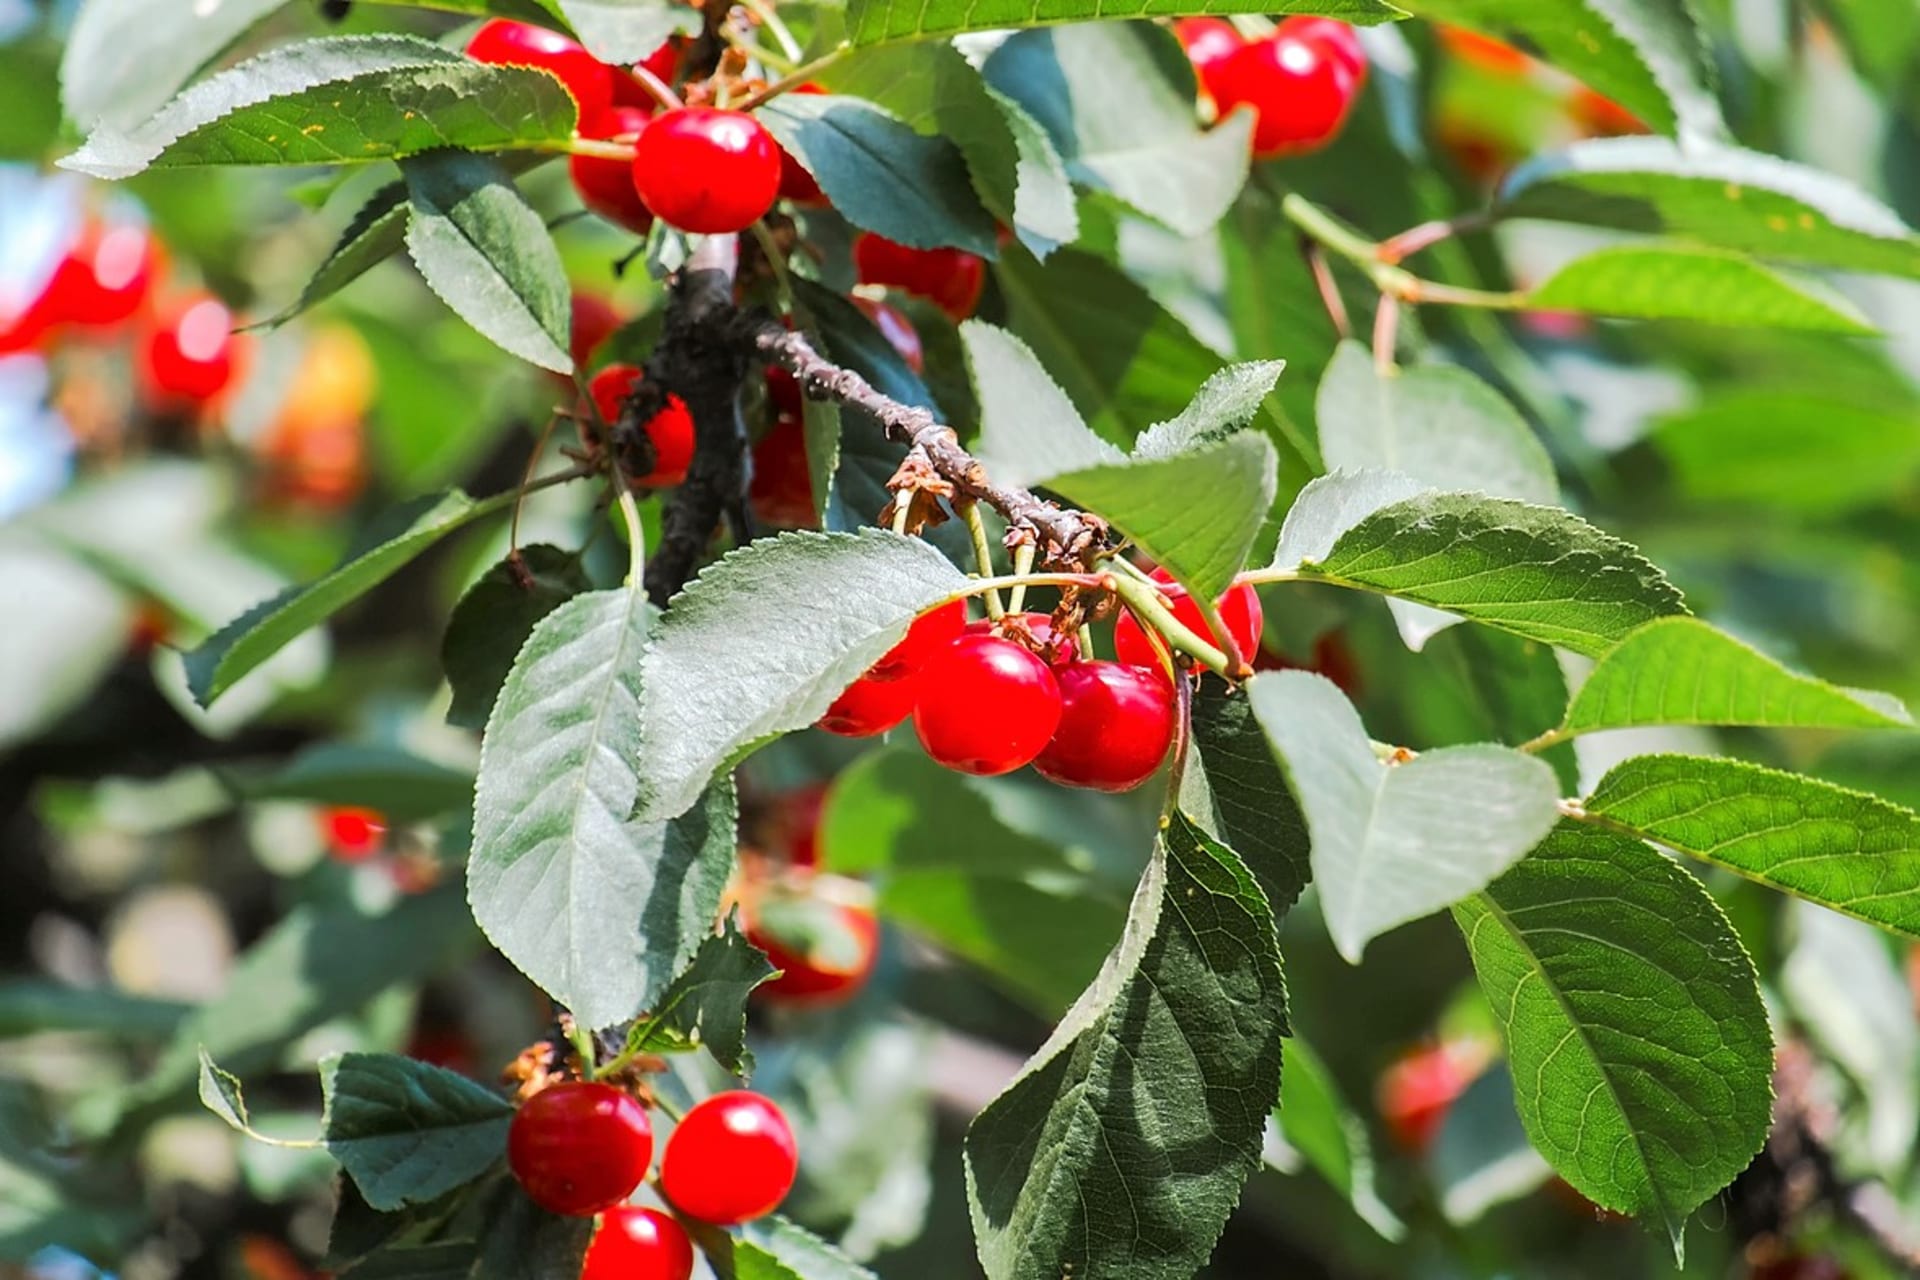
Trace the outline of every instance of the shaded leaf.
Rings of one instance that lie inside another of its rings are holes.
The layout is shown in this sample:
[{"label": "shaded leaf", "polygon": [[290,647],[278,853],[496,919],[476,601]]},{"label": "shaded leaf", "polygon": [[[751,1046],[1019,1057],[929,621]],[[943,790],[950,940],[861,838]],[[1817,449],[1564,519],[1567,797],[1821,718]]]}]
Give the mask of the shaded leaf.
[{"label": "shaded leaf", "polygon": [[1005,330],[973,319],[960,325],[968,367],[979,405],[980,431],[974,452],[1000,483],[1030,485],[1071,470],[1125,460],[1121,450],[1089,429],[1073,404],[1022,340]]},{"label": "shaded leaf", "polygon": [[441,816],[471,805],[473,790],[472,774],[433,762],[396,747],[323,741],[299,752],[279,768],[260,776],[232,775],[230,782],[241,795],[251,799],[301,800],[319,804],[365,807],[380,811],[389,822],[408,822]]},{"label": "shaded leaf", "polygon": [[1274,1114],[1281,1146],[1268,1148],[1267,1162],[1283,1172],[1295,1172],[1303,1160],[1348,1200],[1356,1214],[1383,1238],[1395,1242],[1403,1237],[1406,1225],[1380,1200],[1375,1185],[1371,1142],[1365,1123],[1351,1110],[1324,1063],[1306,1041],[1294,1035],[1285,1047],[1279,1108]]},{"label": "shaded leaf", "polygon": [[492,567],[465,593],[450,615],[441,647],[441,662],[453,694],[446,717],[449,723],[476,730],[483,727],[516,656],[536,624],[563,603],[591,587],[578,556],[546,544],[521,547],[518,558],[509,557]]},{"label": "shaded leaf", "polygon": [[595,1224],[595,1219],[552,1215],[534,1204],[511,1178],[497,1184],[495,1196],[481,1222],[477,1256],[469,1280],[578,1280]]},{"label": "shaded leaf", "polygon": [[380,188],[362,204],[296,300],[265,322],[260,327],[278,327],[332,295],[404,247],[409,212],[406,184],[395,181]]},{"label": "shaded leaf", "polygon": [[322,1128],[324,1145],[355,1183],[368,1205],[382,1212],[431,1201],[479,1177],[502,1158],[514,1107],[497,1093],[444,1068],[393,1054],[345,1053],[323,1059],[319,1067],[325,1102]]},{"label": "shaded leaf", "polygon": [[1204,830],[1237,851],[1258,880],[1277,918],[1289,911],[1311,879],[1309,827],[1254,713],[1251,699],[1220,681],[1202,680],[1193,695],[1189,728],[1192,754],[1180,782],[1179,807]]},{"label": "shaded leaf", "polygon": [[730,917],[720,934],[704,939],[686,968],[675,977],[647,1015],[628,1032],[627,1049],[636,1053],[663,1053],[705,1047],[720,1064],[737,1075],[749,1074],[753,1059],[745,1044],[747,999],[750,992],[776,972],[764,953],[748,942]]}]

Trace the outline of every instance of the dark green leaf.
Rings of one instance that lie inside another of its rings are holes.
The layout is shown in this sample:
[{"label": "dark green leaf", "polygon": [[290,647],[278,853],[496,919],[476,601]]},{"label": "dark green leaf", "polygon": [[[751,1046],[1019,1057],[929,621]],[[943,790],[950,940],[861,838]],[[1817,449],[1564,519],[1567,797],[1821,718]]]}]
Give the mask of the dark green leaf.
[{"label": "dark green leaf", "polygon": [[1118,7],[1091,4],[1084,0],[1006,0],[988,7],[955,0],[931,0],[927,3],[906,4],[898,0],[853,0],[848,13],[848,31],[855,44],[869,44],[970,31],[1137,16],[1171,16],[1183,13],[1321,13],[1360,23],[1383,21],[1400,16],[1400,11],[1380,0],[1187,0],[1174,6],[1152,5],[1140,0]]},{"label": "dark green leaf", "polygon": [[479,1177],[502,1158],[513,1108],[502,1096],[452,1071],[394,1054],[346,1053],[322,1060],[320,1072],[325,1104],[322,1126],[324,1145],[353,1180],[370,1207],[384,1212],[431,1201]]},{"label": "dark green leaf", "polygon": [[642,1053],[663,1053],[705,1047],[719,1063],[738,1076],[750,1073],[753,1059],[745,1044],[747,998],[750,992],[776,972],[763,952],[747,942],[730,917],[720,934],[705,938],[687,966],[666,989],[647,1016],[635,1024],[628,1036],[627,1049]]},{"label": "dark green leaf", "polygon": [[558,1217],[534,1205],[513,1179],[501,1181],[492,1205],[482,1221],[477,1259],[470,1274],[470,1280],[579,1280],[585,1253],[595,1226],[594,1218]]},{"label": "dark green leaf", "polygon": [[448,723],[475,729],[483,728],[517,655],[536,624],[569,599],[589,589],[590,584],[577,555],[546,544],[534,544],[490,568],[462,597],[449,619],[441,648],[441,661],[453,694],[447,715]]},{"label": "dark green leaf", "polygon": [[1862,335],[1876,332],[1848,300],[1809,281],[1792,279],[1740,254],[1696,246],[1672,244],[1619,244],[1601,248],[1567,263],[1528,296],[1529,306],[1639,318],[1691,320],[1729,326],[1780,328]]},{"label": "dark green leaf", "polygon": [[1237,851],[1256,876],[1277,916],[1285,913],[1297,900],[1311,878],[1309,831],[1306,820],[1281,771],[1248,697],[1221,681],[1203,680],[1194,694],[1190,718],[1191,752],[1181,783],[1180,802],[1183,811],[1201,827]]},{"label": "dark green leaf", "polygon": [[389,821],[406,822],[442,816],[471,805],[473,790],[472,774],[429,761],[396,747],[327,742],[306,748],[273,772],[258,776],[237,776],[233,782],[240,794],[251,799],[283,799],[372,808],[382,813]]},{"label": "dark green leaf", "polygon": [[81,1032],[131,1041],[167,1038],[191,1011],[193,1006],[175,1000],[134,995],[109,987],[73,987],[35,979],[11,979],[0,983],[0,1040],[50,1031]]},{"label": "dark green leaf", "polygon": [[1653,1218],[1679,1243],[1687,1215],[1744,1169],[1764,1141],[1770,1124],[1771,1033],[1751,962],[1721,910],[1697,880],[1640,842],[1567,824],[1485,891],[1454,909],[1489,1001],[1503,1025],[1520,1115],[1531,1139],[1567,1181],[1601,1207]]},{"label": "dark green leaf", "polygon": [[1365,1123],[1351,1110],[1325,1064],[1305,1041],[1294,1035],[1285,1045],[1280,1102],[1275,1115],[1284,1151],[1292,1160],[1276,1159],[1280,1152],[1268,1151],[1268,1163],[1292,1173],[1302,1159],[1348,1199],[1356,1214],[1386,1240],[1400,1240],[1406,1227],[1379,1198],[1375,1185],[1371,1143]]},{"label": "dark green leaf", "polygon": [[262,327],[277,327],[329,297],[404,247],[409,212],[406,184],[397,181],[382,187],[361,205],[329,253],[293,303],[264,323]]}]

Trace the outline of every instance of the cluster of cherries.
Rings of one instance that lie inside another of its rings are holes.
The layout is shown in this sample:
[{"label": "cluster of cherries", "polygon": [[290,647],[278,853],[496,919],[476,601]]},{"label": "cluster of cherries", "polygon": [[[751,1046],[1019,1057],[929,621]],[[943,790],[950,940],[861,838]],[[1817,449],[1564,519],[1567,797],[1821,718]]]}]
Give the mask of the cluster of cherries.
[{"label": "cluster of cherries", "polygon": [[1173,28],[1195,69],[1202,94],[1222,117],[1244,105],[1257,115],[1251,142],[1255,157],[1264,158],[1309,152],[1327,145],[1342,129],[1366,77],[1367,61],[1354,29],[1329,18],[1297,16],[1284,19],[1266,37],[1247,41],[1231,23],[1221,18],[1199,17],[1178,20]]},{"label": "cluster of cherries", "polygon": [[[695,1258],[687,1232],[672,1214],[626,1203],[652,1170],[654,1142],[648,1111],[634,1095],[606,1083],[571,1081],[551,1084],[523,1102],[511,1122],[507,1143],[508,1165],[531,1200],[557,1215],[601,1219],[586,1257],[582,1280],[688,1280]],[[785,1115],[773,1101],[749,1090],[711,1095],[688,1110],[669,1135],[660,1162],[657,1189],[679,1215],[724,1228],[769,1215],[790,1191],[798,1169],[797,1143]]]},{"label": "cluster of cherries", "polygon": [[[843,736],[866,737],[890,730],[911,715],[919,741],[932,759],[953,770],[983,776],[1004,774],[1031,763],[1041,775],[1062,785],[1120,792],[1140,785],[1157,770],[1173,741],[1176,712],[1173,687],[1155,642],[1128,612],[1115,624],[1116,661],[1082,657],[1074,637],[1057,632],[1048,615],[1027,613],[996,621],[968,622],[964,602],[951,602],[915,619],[904,639],[842,693],[819,722],[819,727]],[[1216,601],[1222,621],[1243,653],[1256,651],[1263,619],[1254,589],[1240,583]],[[1153,574],[1177,619],[1200,636],[1213,637],[1199,607],[1163,570]]]}]

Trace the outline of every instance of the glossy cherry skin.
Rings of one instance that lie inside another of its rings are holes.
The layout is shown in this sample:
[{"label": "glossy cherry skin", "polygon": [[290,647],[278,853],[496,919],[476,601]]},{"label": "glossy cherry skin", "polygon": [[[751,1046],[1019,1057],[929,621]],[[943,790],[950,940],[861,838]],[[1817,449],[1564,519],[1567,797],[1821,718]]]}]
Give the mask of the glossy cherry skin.
[{"label": "glossy cherry skin", "polygon": [[[1222,619],[1244,658],[1250,661],[1258,653],[1263,625],[1263,613],[1258,596],[1252,586],[1242,583],[1231,588],[1215,602]],[[1116,624],[1114,639],[1116,655],[1122,663],[1162,670],[1155,648],[1131,612],[1123,612]],[[1218,641],[1200,613],[1199,607],[1165,570],[1155,569],[1152,576],[1170,602],[1175,618],[1203,639]]]},{"label": "glossy cherry skin", "polygon": [[779,928],[791,923],[792,912],[768,913],[748,926],[746,939],[766,953],[769,962],[783,973],[754,989],[753,996],[777,1003],[832,1005],[849,999],[863,986],[873,969],[879,945],[878,923],[872,912],[845,903],[808,902],[811,917],[799,927]]},{"label": "glossy cherry skin", "polygon": [[510,1124],[507,1141],[509,1166],[530,1198],[548,1211],[565,1216],[588,1217],[624,1202],[644,1178],[651,1163],[653,1144],[652,1127],[644,1109],[634,1097],[605,1083],[569,1082],[550,1086],[523,1102]]},{"label": "glossy cherry skin", "polygon": [[752,449],[752,476],[749,486],[749,501],[756,517],[764,523],[783,528],[810,528],[817,524],[805,445],[804,426],[800,419],[783,413]]},{"label": "glossy cherry skin", "polygon": [[1131,790],[1152,776],[1166,756],[1174,736],[1176,710],[1171,685],[1152,669],[1101,660],[1071,663],[1055,670],[1063,710],[1052,740],[1034,761],[1037,773],[1061,785],[1111,792]]},{"label": "glossy cherry skin", "polygon": [[90,328],[110,328],[130,320],[145,302],[155,275],[157,254],[152,238],[143,226],[90,227],[57,267],[46,289],[46,304],[54,321]]},{"label": "glossy cherry skin", "polygon": [[1351,76],[1356,90],[1365,83],[1368,65],[1364,50],[1355,27],[1336,19],[1316,16],[1296,15],[1282,20],[1276,28],[1275,34],[1283,38],[1290,37],[1311,44],[1318,44],[1327,53],[1344,66]]},{"label": "glossy cherry skin", "polygon": [[656,1209],[622,1205],[604,1213],[586,1255],[580,1280],[690,1280],[694,1265],[694,1249],[686,1232],[672,1216]]},{"label": "glossy cherry skin", "polygon": [[599,295],[577,292],[572,299],[570,337],[570,353],[575,365],[583,369],[589,366],[594,352],[616,332],[622,323],[622,318],[609,301]]},{"label": "glossy cherry skin", "polygon": [[651,213],[682,231],[710,234],[738,232],[753,224],[771,208],[778,193],[781,172],[780,149],[758,120],[744,113],[708,107],[695,107],[661,113],[651,120],[639,139],[633,164],[634,186]]},{"label": "glossy cherry skin", "polygon": [[208,403],[225,391],[233,381],[237,367],[232,314],[215,298],[204,296],[191,301],[165,318],[148,336],[138,352],[137,375],[150,400],[163,406],[192,408]]},{"label": "glossy cherry skin", "polygon": [[531,67],[547,71],[561,81],[576,102],[579,123],[588,126],[613,103],[614,72],[571,38],[545,28],[507,19],[493,19],[480,26],[465,48],[468,56],[483,63]]},{"label": "glossy cherry skin", "polygon": [[976,633],[964,634],[928,663],[918,679],[919,695],[914,711],[915,732],[931,759],[951,769],[980,776],[1004,775],[1032,761],[1047,746],[1061,717],[1061,693],[1051,667],[1037,655],[1011,640]]},{"label": "glossy cherry skin", "polygon": [[914,712],[918,687],[917,680],[878,681],[862,678],[853,682],[830,706],[817,723],[817,727],[839,736],[859,738],[875,736],[896,727]]},{"label": "glossy cherry skin", "polygon": [[902,680],[918,674],[930,660],[960,635],[967,624],[967,608],[964,600],[955,600],[922,614],[913,621],[903,639],[868,669],[863,678],[883,682]]},{"label": "glossy cherry skin", "polygon": [[1443,1046],[1432,1046],[1408,1052],[1386,1069],[1379,1082],[1378,1097],[1381,1118],[1389,1135],[1402,1150],[1415,1154],[1424,1153],[1436,1138],[1450,1108],[1471,1081],[1467,1074]]},{"label": "glossy cherry skin", "polygon": [[[645,431],[655,451],[655,467],[644,475],[631,477],[634,483],[657,487],[677,485],[684,481],[694,454],[694,424],[689,411],[679,397],[670,395],[666,406],[646,424]],[[634,365],[612,364],[598,372],[589,383],[589,392],[602,420],[610,426],[618,421],[622,404],[645,374]]]},{"label": "glossy cherry skin", "polygon": [[918,249],[900,244],[865,231],[855,238],[852,251],[857,277],[862,283],[897,288],[929,299],[957,321],[967,318],[976,308],[985,284],[985,261],[978,256],[955,248]]},{"label": "glossy cherry skin", "polygon": [[904,312],[888,303],[855,294],[850,300],[873,324],[910,370],[917,374],[924,373],[924,347],[918,333]]},{"label": "glossy cherry skin", "polygon": [[1252,42],[1235,52],[1220,66],[1212,90],[1218,109],[1223,116],[1242,105],[1253,107],[1257,115],[1251,144],[1256,158],[1267,158],[1316,150],[1331,141],[1343,125],[1354,100],[1357,81],[1344,60],[1318,41],[1310,42],[1277,33],[1268,39]]},{"label": "glossy cherry skin", "polygon": [[324,835],[334,857],[343,862],[357,862],[366,860],[378,852],[384,843],[388,828],[383,815],[371,809],[352,807],[334,807],[322,811],[320,816]]},{"label": "glossy cherry skin", "polygon": [[779,1107],[764,1096],[744,1090],[715,1094],[690,1109],[668,1138],[661,1166],[661,1189],[680,1211],[704,1222],[726,1227],[753,1220],[772,1212],[790,1190],[797,1172],[798,1156],[794,1134]]},{"label": "glossy cherry skin", "polygon": [[1177,20],[1172,28],[1194,68],[1202,94],[1210,99],[1215,97],[1213,81],[1228,58],[1242,47],[1245,41],[1234,26],[1224,19],[1215,17],[1190,17]]},{"label": "glossy cherry skin", "polygon": [[[628,161],[576,154],[569,158],[569,172],[574,186],[584,205],[597,215],[638,235],[645,235],[652,226],[653,216],[641,200],[634,184],[632,166]],[[649,121],[651,112],[641,107],[615,106],[598,115],[586,135],[597,139],[636,139]]]},{"label": "glossy cherry skin", "polygon": [[1033,646],[1048,665],[1058,667],[1079,659],[1077,640],[1072,634],[1056,633],[1051,616],[1043,613],[1025,612],[1007,615],[1000,622],[984,619],[967,623],[965,634],[997,635],[1008,636],[1016,625],[1035,642]]}]

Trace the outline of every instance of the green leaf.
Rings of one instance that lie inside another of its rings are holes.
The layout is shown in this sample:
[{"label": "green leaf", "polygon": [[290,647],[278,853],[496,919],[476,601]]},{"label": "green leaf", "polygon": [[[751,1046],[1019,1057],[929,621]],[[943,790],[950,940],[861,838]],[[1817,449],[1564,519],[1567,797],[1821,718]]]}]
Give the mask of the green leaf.
[{"label": "green leaf", "polygon": [[111,987],[71,987],[51,981],[27,978],[0,981],[0,1040],[50,1031],[82,1032],[131,1042],[168,1038],[192,1009],[191,1005],[175,1000],[131,994]]},{"label": "green leaf", "polygon": [[510,353],[562,375],[574,371],[569,349],[572,295],[559,254],[539,213],[528,204],[503,166],[492,158],[448,151],[409,160],[403,165],[412,206],[405,239],[412,259],[433,291],[481,334]]},{"label": "green leaf", "polygon": [[537,623],[568,600],[588,590],[591,585],[577,555],[546,544],[534,544],[495,565],[468,589],[450,616],[441,648],[441,662],[453,694],[446,718],[451,724],[474,729],[483,728],[516,656]]},{"label": "green leaf", "polygon": [[954,246],[989,258],[997,253],[995,221],[974,192],[962,152],[948,138],[924,136],[884,108],[863,99],[834,95],[787,94],[762,107],[758,116],[783,147],[816,179],[836,211],[855,226],[914,247]]},{"label": "green leaf", "polygon": [[1073,470],[1124,461],[1124,453],[1088,428],[1076,408],[1023,341],[1006,330],[971,319],[960,326],[968,368],[979,404],[980,431],[974,452],[1000,483],[1030,485]]},{"label": "green leaf", "polygon": [[378,810],[391,822],[407,822],[439,817],[471,805],[474,779],[470,773],[438,764],[396,747],[322,741],[301,751],[279,768],[259,776],[236,775],[230,779],[238,792],[249,799],[301,800],[319,804],[359,806]]},{"label": "green leaf", "polygon": [[383,35],[328,38],[280,47],[191,87],[149,117],[123,131],[102,125],[62,166],[99,178],[122,179],[154,166],[356,164],[400,158],[451,146],[478,151],[520,149],[565,141],[573,131],[576,107],[556,78],[533,69],[477,63],[452,50],[410,37]]},{"label": "green leaf", "polygon": [[325,1103],[322,1125],[324,1143],[374,1210],[389,1211],[431,1201],[481,1176],[501,1159],[514,1108],[497,1093],[449,1070],[393,1054],[347,1053],[326,1058],[319,1065]]},{"label": "green leaf", "polygon": [[1285,671],[1258,676],[1248,686],[1248,698],[1289,780],[1311,832],[1313,877],[1331,936],[1342,957],[1357,964],[1368,942],[1399,925],[1431,914],[1479,890],[1525,855],[1551,830],[1557,818],[1558,781],[1546,763],[1507,748],[1486,744],[1440,748],[1398,764],[1379,759],[1354,708],[1329,680],[1307,672]]},{"label": "green leaf", "polygon": [[388,578],[441,539],[476,520],[507,508],[516,496],[511,490],[477,502],[457,489],[413,501],[391,511],[373,525],[337,567],[312,584],[295,587],[246,611],[186,655],[186,667],[193,696],[203,707],[209,706],[236,682],[305,631],[317,625]]},{"label": "green leaf", "polygon": [[1815,903],[1910,937],[1920,937],[1920,815],[1877,798],[1802,776],[1728,759],[1651,755],[1629,759],[1608,773],[1585,803],[1586,813],[1597,822],[1653,841]]},{"label": "green leaf", "polygon": [[664,0],[541,0],[558,11],[589,51],[598,59],[609,64],[631,64],[644,60],[674,34],[693,34],[699,32],[699,13],[689,7]]},{"label": "green leaf", "polygon": [[468,1280],[578,1280],[595,1226],[595,1219],[552,1215],[532,1203],[514,1179],[502,1179],[481,1221],[478,1255]]},{"label": "green leaf", "polygon": [[1534,1146],[1519,1115],[1512,1073],[1505,1062],[1496,1062],[1476,1077],[1450,1106],[1428,1153],[1428,1167],[1439,1195],[1441,1210],[1452,1224],[1467,1225],[1480,1221],[1494,1208],[1536,1191],[1552,1174],[1552,1168]]},{"label": "green leaf", "polygon": [[1121,17],[1168,16],[1184,13],[1319,13],[1358,23],[1380,22],[1401,16],[1401,11],[1380,0],[1189,0],[1171,7],[1132,0],[1118,7],[1091,4],[1086,0],[1009,0],[987,7],[958,0],[935,0],[910,4],[900,0],[851,0],[847,21],[849,36],[857,46],[972,31]]},{"label": "green leaf", "polygon": [[1055,1280],[1061,1276],[1126,1276],[1133,1280],[1184,1280],[1204,1264],[1260,1155],[1263,1122],[1280,1085],[1285,994],[1273,918],[1254,880],[1230,850],[1208,839],[1176,812],[1138,888],[1123,938],[1096,980],[1010,1087],[973,1121],[965,1143],[967,1178],[980,1259],[990,1280]]},{"label": "green leaf", "polygon": [[1604,1208],[1654,1218],[1679,1243],[1687,1215],[1744,1169],[1764,1141],[1770,1124],[1772,1040],[1753,965],[1719,907],[1694,878],[1640,842],[1563,823],[1545,843],[1487,889],[1454,909],[1488,1000],[1503,1026],[1521,1118],[1532,1141],[1573,1187]]},{"label": "green leaf", "polygon": [[630,817],[641,786],[641,658],[648,606],[639,590],[621,589],[578,595],[537,624],[514,664],[483,735],[468,886],[474,917],[499,950],[590,1028],[623,1022],[651,1004],[692,957],[710,928],[733,860],[735,813],[732,789],[724,780],[673,822],[649,822]]},{"label": "green leaf", "polygon": [[240,1081],[235,1075],[219,1067],[203,1047],[199,1053],[199,1078],[198,1091],[201,1104],[236,1131],[253,1137],[255,1133]]},{"label": "green leaf", "polygon": [[469,1241],[403,1246],[381,1250],[356,1263],[353,1268],[354,1280],[469,1280],[477,1259],[476,1243]]},{"label": "green leaf", "polygon": [[1510,0],[1406,0],[1404,7],[1419,16],[1475,29],[1510,43],[1520,43],[1538,51],[1542,57],[1628,109],[1656,131],[1697,140],[1724,137],[1725,127],[1714,92],[1714,65],[1710,46],[1686,0],[1536,0],[1518,5]]},{"label": "green leaf", "polygon": [[328,255],[294,301],[259,327],[276,328],[336,293],[375,266],[404,248],[409,212],[406,184],[399,181],[382,186],[360,206]]},{"label": "green leaf", "polygon": [[1051,478],[1046,485],[1080,507],[1105,517],[1196,595],[1211,599],[1225,592],[1243,566],[1275,495],[1277,458],[1272,442],[1256,432],[1243,432],[1219,444],[1165,458],[1132,461],[1077,470]]},{"label": "green leaf", "polygon": [[1689,497],[1827,517],[1896,500],[1911,487],[1920,468],[1920,417],[1909,411],[1891,411],[1812,391],[1745,389],[1724,391],[1702,404],[1662,420],[1651,439]]},{"label": "green leaf", "polygon": [[1310,843],[1307,821],[1278,766],[1249,698],[1220,681],[1201,681],[1193,696],[1190,717],[1191,753],[1180,784],[1179,808],[1202,828],[1237,851],[1255,875],[1277,917],[1293,906],[1311,878]]},{"label": "green leaf", "polygon": [[[1184,235],[1199,235],[1218,222],[1245,183],[1250,161],[1251,113],[1237,113],[1210,131],[1198,128],[1190,84],[1169,80],[1164,56],[1175,41],[1166,30],[1146,23],[1093,22],[1059,29],[1014,33],[992,53],[981,70],[993,87],[1014,101],[1047,133],[1073,180],[1110,194]],[[1104,9],[1100,17],[1123,16]]]},{"label": "green leaf", "polygon": [[986,93],[1004,120],[1016,152],[1016,188],[1012,224],[1017,236],[1030,252],[1043,257],[1055,247],[1078,240],[1081,225],[1068,169],[1049,135],[1024,107],[1000,91],[989,86]]},{"label": "green leaf", "polygon": [[1342,343],[1318,386],[1316,414],[1321,451],[1328,468],[1354,470],[1372,466],[1397,471],[1435,489],[1478,492],[1543,505],[1554,505],[1560,496],[1552,459],[1521,415],[1493,387],[1463,368],[1434,364],[1413,366],[1382,376],[1366,346],[1351,340]]},{"label": "green leaf", "polygon": [[1877,331],[1849,301],[1812,281],[1791,278],[1743,255],[1690,244],[1611,244],[1568,262],[1528,296],[1528,306],[1636,318],[1689,320],[1721,325],[1869,335]]},{"label": "green leaf", "polygon": [[733,1244],[733,1280],[877,1280],[875,1273],[853,1261],[838,1249],[780,1215],[774,1215],[746,1224]]},{"label": "green leaf", "polygon": [[1136,439],[1132,456],[1138,459],[1165,458],[1216,443],[1255,423],[1268,396],[1272,394],[1286,364],[1285,360],[1263,360],[1230,365],[1210,376],[1183,411],[1173,419],[1151,425]]},{"label": "green leaf", "polygon": [[1767,155],[1728,147],[1682,149],[1662,138],[1594,140],[1536,158],[1507,177],[1495,209],[1503,217],[1542,218],[1678,236],[1763,257],[1900,276],[1920,276],[1920,238],[1888,208],[1840,178]]},{"label": "green leaf", "polygon": [[[1427,493],[1375,506],[1410,485],[1403,477],[1397,487],[1390,473],[1325,476],[1308,486],[1287,516],[1275,563],[1306,581],[1324,581],[1425,604],[1524,637],[1596,657],[1652,618],[1686,612],[1679,591],[1631,546],[1563,510],[1471,494]],[[1371,512],[1350,525],[1355,512]]]},{"label": "green leaf", "polygon": [[1884,694],[1841,688],[1791,671],[1753,648],[1697,619],[1678,617],[1657,620],[1640,628],[1607,653],[1593,669],[1568,707],[1561,733],[1568,735],[1607,729],[1664,724],[1746,725],[1776,728],[1857,729],[1913,726],[1912,718],[1900,701]]},{"label": "green leaf", "polygon": [[739,1076],[751,1072],[753,1059],[745,1044],[747,998],[750,992],[776,972],[763,953],[747,941],[730,916],[720,934],[705,938],[684,970],[676,976],[650,1012],[628,1032],[627,1050],[639,1053],[668,1053],[704,1046],[723,1067]]},{"label": "green leaf", "polygon": [[645,655],[642,706],[640,813],[660,818],[682,812],[695,800],[711,776],[747,750],[772,736],[811,725],[849,684],[902,638],[915,615],[966,592],[966,578],[926,542],[871,529],[855,533],[787,533],[747,545],[711,565],[670,604]]},{"label": "green leaf", "polygon": [[1397,1241],[1405,1235],[1405,1225],[1380,1199],[1375,1186],[1373,1153],[1366,1125],[1350,1108],[1325,1064],[1307,1042],[1296,1036],[1290,1038],[1285,1048],[1279,1106],[1274,1115],[1282,1145],[1276,1150],[1269,1146],[1266,1162],[1284,1172],[1295,1172],[1302,1159],[1345,1197],[1357,1215],[1385,1240]]},{"label": "green leaf", "polygon": [[199,69],[251,27],[285,4],[287,0],[228,0],[220,4],[182,9],[175,0],[87,0],[78,6],[65,42],[60,71],[60,94],[65,116],[87,127],[102,123],[128,129],[149,118]]}]

